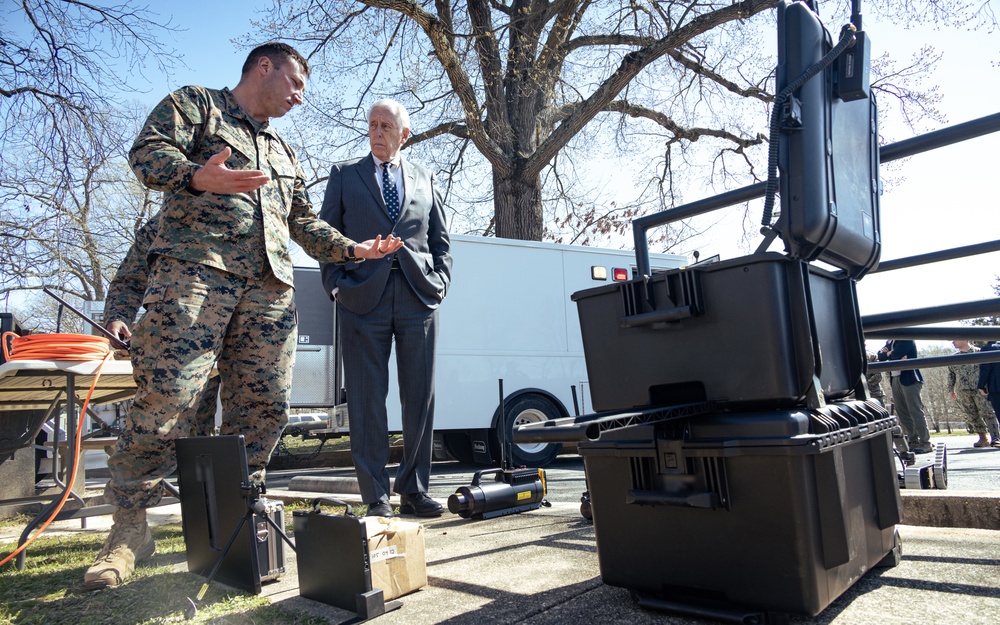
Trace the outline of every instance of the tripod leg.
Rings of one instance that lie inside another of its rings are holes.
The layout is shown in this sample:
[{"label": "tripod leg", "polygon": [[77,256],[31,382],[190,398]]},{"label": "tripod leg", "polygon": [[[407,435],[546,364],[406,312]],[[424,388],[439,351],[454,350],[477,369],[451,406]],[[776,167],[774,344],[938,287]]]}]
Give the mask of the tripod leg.
[{"label": "tripod leg", "polygon": [[212,581],[220,568],[222,563],[243,527],[254,513],[253,508],[249,507],[230,538],[225,548],[218,558],[213,568],[205,582],[202,586],[195,600],[196,602],[200,602],[205,595]]}]

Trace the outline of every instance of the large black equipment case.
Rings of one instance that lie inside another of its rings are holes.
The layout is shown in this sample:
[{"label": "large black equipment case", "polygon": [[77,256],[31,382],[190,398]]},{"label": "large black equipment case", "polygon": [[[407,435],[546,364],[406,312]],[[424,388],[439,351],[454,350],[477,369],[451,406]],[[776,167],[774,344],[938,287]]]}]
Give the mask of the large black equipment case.
[{"label": "large black equipment case", "polygon": [[593,406],[596,411],[623,410],[647,406],[667,406],[707,401],[725,403],[728,408],[766,407],[785,408],[807,405],[811,393],[821,392],[826,400],[844,398],[857,390],[866,362],[853,281],[777,253],[764,253],[711,264],[659,273],[646,280],[641,278],[573,293],[578,308]]},{"label": "large black equipment case", "polygon": [[876,564],[894,564],[899,550],[894,528],[902,516],[890,436],[897,422],[877,403],[857,400],[816,409],[719,414],[608,430],[596,441],[580,443],[591,501],[601,574],[605,584],[629,588],[656,607],[687,606],[692,614],[716,614],[711,610],[752,610],[816,615]]},{"label": "large black equipment case", "polygon": [[[867,97],[843,94],[836,88],[850,79],[835,73],[835,63],[804,83],[793,95],[779,140],[779,156],[781,215],[780,231],[789,255],[809,261],[819,259],[843,270],[858,279],[878,263],[881,249],[879,221],[879,158],[877,110],[872,90],[868,89]],[[781,91],[830,51],[833,42],[816,14],[803,2],[784,2],[778,4],[778,47],[777,90]],[[860,32],[858,42],[841,56],[855,59],[857,72],[868,72],[867,36]]]}]

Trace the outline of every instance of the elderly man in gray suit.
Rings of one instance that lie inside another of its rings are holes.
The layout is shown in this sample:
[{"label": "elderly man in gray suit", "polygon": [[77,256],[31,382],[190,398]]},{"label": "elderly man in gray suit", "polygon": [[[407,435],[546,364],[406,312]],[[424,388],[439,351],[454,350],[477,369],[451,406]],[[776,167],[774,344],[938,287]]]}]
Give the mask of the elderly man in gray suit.
[{"label": "elderly man in gray suit", "polygon": [[427,495],[433,446],[434,372],[438,309],[448,290],[452,262],[442,195],[431,171],[402,158],[399,151],[411,134],[407,109],[393,100],[379,100],[368,111],[368,130],[371,153],[363,158],[334,164],[328,181],[320,217],[353,240],[368,240],[378,234],[400,238],[405,243],[394,255],[382,260],[322,266],[323,285],[338,302],[350,428],[351,449],[362,495],[370,516],[392,517],[393,511],[389,501],[387,400],[389,353],[395,341],[400,399],[402,407],[403,458],[396,473],[394,489],[401,497],[400,513],[432,518],[441,514],[444,508]]}]

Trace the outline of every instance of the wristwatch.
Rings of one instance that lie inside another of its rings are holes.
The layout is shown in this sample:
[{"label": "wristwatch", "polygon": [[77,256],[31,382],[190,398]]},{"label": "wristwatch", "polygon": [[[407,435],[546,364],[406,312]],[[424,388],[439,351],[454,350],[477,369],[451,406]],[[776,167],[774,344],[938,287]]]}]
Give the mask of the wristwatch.
[{"label": "wristwatch", "polygon": [[348,259],[354,259],[356,258],[355,253],[355,246],[353,245],[349,245],[346,249],[346,255]]}]

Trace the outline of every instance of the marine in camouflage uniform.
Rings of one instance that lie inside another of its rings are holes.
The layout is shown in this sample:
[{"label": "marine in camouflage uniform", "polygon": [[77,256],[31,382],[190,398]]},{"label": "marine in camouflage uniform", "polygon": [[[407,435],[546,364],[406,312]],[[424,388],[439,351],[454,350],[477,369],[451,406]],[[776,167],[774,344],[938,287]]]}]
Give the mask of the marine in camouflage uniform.
[{"label": "marine in camouflage uniform", "polygon": [[[137,232],[135,241],[125,256],[108,288],[103,316],[106,326],[110,329],[113,322],[119,322],[130,328],[134,323],[142,301],[149,279],[148,252],[159,230],[160,213],[158,212],[147,221]],[[183,415],[186,425],[181,424],[181,430],[190,432],[193,436],[214,434],[220,378],[216,375],[210,377],[203,392],[192,410]]]},{"label": "marine in camouflage uniform", "polygon": [[106,489],[116,504],[111,531],[94,564],[85,572],[84,585],[88,590],[116,586],[132,574],[136,562],[156,551],[144,511],[162,499],[162,480],[176,468],[173,440],[186,434],[180,415],[192,410],[204,391],[216,363],[221,377],[223,420],[231,431],[245,435],[249,467],[256,482],[262,482],[264,467],[286,421],[297,332],[289,238],[320,262],[342,263],[352,259],[385,258],[403,243],[391,236],[357,244],[317,217],[307,197],[304,175],[295,154],[268,123],[301,102],[309,69],[307,60],[286,44],[270,43],[250,51],[239,84],[232,90],[187,86],[168,95],[149,115],[129,154],[129,162],[142,184],[164,194],[159,229],[148,251],[149,281],[141,305],[147,310],[133,331],[130,354],[138,390],[115,451],[108,461],[111,478]]},{"label": "marine in camouflage uniform", "polygon": [[[881,384],[883,376],[881,372],[869,372],[866,375],[866,380],[869,392],[872,398],[877,400],[881,405],[886,406],[885,394]],[[873,353],[869,353],[867,358],[869,362],[876,362],[878,357]]]},{"label": "marine in camouflage uniform", "polygon": [[[950,397],[956,400],[965,415],[965,420],[970,429],[980,436],[980,440],[973,445],[977,447],[986,447],[999,440],[997,420],[985,397],[980,394],[977,388],[979,377],[980,365],[976,364],[948,365],[948,388]],[[976,352],[980,350],[963,340],[954,340],[953,344],[958,350],[955,354]]]}]

